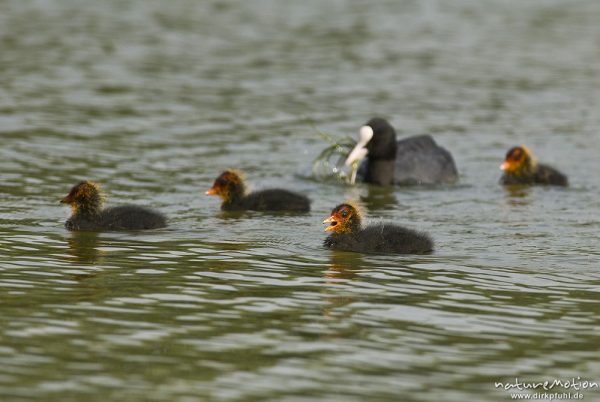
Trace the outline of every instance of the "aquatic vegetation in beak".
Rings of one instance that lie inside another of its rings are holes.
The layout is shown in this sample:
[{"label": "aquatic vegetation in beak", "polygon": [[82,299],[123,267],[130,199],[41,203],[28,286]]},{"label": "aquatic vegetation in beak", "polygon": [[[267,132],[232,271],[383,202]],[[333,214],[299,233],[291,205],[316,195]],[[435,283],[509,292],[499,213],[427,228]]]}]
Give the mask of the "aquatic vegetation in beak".
[{"label": "aquatic vegetation in beak", "polygon": [[360,160],[356,160],[349,164],[350,171],[348,173],[345,167],[345,163],[352,151],[356,146],[356,141],[350,137],[337,138],[328,134],[322,132],[315,128],[315,132],[329,144],[329,145],[320,152],[313,162],[313,175],[319,179],[332,178],[353,184],[355,183]]}]

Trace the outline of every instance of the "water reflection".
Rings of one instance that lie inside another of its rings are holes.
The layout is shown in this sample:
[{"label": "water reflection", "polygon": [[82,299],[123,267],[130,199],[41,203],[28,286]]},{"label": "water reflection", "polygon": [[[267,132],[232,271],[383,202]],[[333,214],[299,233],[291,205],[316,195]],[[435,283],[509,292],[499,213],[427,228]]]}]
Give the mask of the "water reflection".
[{"label": "water reflection", "polygon": [[[345,284],[355,278],[360,268],[364,263],[362,255],[358,253],[339,251],[331,251],[329,267],[324,273],[325,284],[329,285],[325,288],[325,295],[324,299],[328,302],[324,306],[321,314],[325,317],[332,317],[336,316],[335,312],[345,306],[350,304],[356,300],[356,297]],[[327,335],[327,337],[336,337],[341,334],[336,333]]]},{"label": "water reflection", "polygon": [[81,232],[75,231],[70,233],[67,240],[68,248],[68,252],[70,256],[74,257],[74,262],[91,265],[99,263],[102,258],[104,253],[98,249],[99,233],[95,232]]},{"label": "water reflection", "polygon": [[219,209],[219,212],[215,215],[216,217],[225,221],[230,221],[234,222],[242,218],[243,218],[246,213],[246,211],[224,211]]},{"label": "water reflection", "polygon": [[361,202],[369,211],[393,209],[398,203],[395,193],[395,188],[392,186],[375,186],[369,185],[367,194],[360,197]]},{"label": "water reflection", "polygon": [[[362,254],[358,253],[332,250],[331,253],[329,265],[327,271],[325,271],[324,278],[333,280],[341,279],[352,280],[356,275],[356,273],[364,263]],[[333,281],[327,283],[333,283]]]},{"label": "water reflection", "polygon": [[504,186],[505,191],[505,198],[507,202],[510,206],[520,207],[521,206],[528,206],[531,202],[531,197],[532,187],[525,185],[508,185]]}]

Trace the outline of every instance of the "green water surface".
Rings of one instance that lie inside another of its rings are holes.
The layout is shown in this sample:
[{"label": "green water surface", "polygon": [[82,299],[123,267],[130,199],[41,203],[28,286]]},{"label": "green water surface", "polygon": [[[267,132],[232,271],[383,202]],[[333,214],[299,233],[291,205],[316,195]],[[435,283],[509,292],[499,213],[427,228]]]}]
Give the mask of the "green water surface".
[{"label": "green water surface", "polygon": [[[154,0],[108,1],[0,1],[0,401],[169,401],[506,401],[511,393],[494,387],[496,381],[568,379],[572,377],[600,382],[600,269],[598,245],[600,238],[600,1],[543,0],[305,1]],[[401,137],[427,132],[453,153],[462,179],[457,186],[437,188],[380,188],[312,180],[311,161],[326,144],[314,131],[356,136],[360,126],[375,114],[389,118]],[[437,250],[430,256],[365,255],[324,250],[323,220],[335,205],[347,199],[360,203],[369,222],[386,220],[431,233]],[[162,210],[171,219],[168,229],[139,233],[69,233],[62,227],[70,211],[58,202],[82,178],[99,181],[108,194],[108,205],[134,203]],[[307,194],[313,200],[311,213],[298,215],[222,214],[217,199],[203,195],[219,172],[231,166],[245,170],[251,188],[284,187]],[[498,185],[499,166],[508,147],[525,142],[541,160],[557,166],[570,177],[571,187],[505,189]],[[600,389],[584,391],[585,401],[600,400]]]}]

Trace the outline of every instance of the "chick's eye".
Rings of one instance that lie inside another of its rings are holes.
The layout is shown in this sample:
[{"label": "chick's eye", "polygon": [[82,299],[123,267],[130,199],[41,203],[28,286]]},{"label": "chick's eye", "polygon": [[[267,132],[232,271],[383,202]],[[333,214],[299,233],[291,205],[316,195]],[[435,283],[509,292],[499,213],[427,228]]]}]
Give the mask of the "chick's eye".
[{"label": "chick's eye", "polygon": [[348,216],[348,212],[347,210],[343,210],[341,213],[341,216],[345,218]]}]

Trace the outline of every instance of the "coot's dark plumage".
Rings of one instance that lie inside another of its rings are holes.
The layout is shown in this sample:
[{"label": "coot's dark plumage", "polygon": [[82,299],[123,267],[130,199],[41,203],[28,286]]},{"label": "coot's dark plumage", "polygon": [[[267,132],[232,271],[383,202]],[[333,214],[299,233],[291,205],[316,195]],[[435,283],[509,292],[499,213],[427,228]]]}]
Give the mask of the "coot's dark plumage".
[{"label": "coot's dark plumage", "polygon": [[231,169],[223,172],[215,181],[213,185],[206,193],[208,195],[217,195],[221,197],[222,201],[221,209],[229,211],[251,210],[260,211],[284,211],[307,212],[310,210],[310,200],[305,196],[297,193],[282,189],[267,189],[246,194],[246,187],[241,173]]},{"label": "coot's dark plumage", "polygon": [[359,141],[346,160],[346,164],[349,165],[366,157],[368,159],[360,165],[357,177],[365,182],[382,185],[390,185],[447,184],[456,182],[458,178],[457,170],[451,154],[445,149],[437,145],[430,135],[422,135],[410,137],[396,142],[396,132],[389,122],[382,118],[373,118],[364,126],[360,130]]},{"label": "coot's dark plumage", "polygon": [[325,247],[337,250],[367,253],[388,253],[411,254],[421,254],[433,252],[433,242],[428,235],[388,223],[381,223],[362,228],[360,215],[357,209],[349,204],[341,204],[332,210],[331,215],[323,222],[330,224],[324,231],[334,232],[323,241]]},{"label": "coot's dark plumage", "polygon": [[500,182],[505,185],[520,184],[540,184],[549,185],[568,186],[568,181],[567,176],[550,166],[537,163],[535,159],[527,147],[523,146],[517,146],[512,148],[507,152],[505,160],[500,167],[504,172]]},{"label": "coot's dark plumage", "polygon": [[103,209],[102,205],[105,197],[98,184],[90,181],[82,181],[73,187],[67,196],[62,199],[61,203],[69,204],[72,209],[72,216],[65,222],[65,227],[69,230],[93,231],[110,230],[133,230],[163,228],[167,225],[165,216],[160,213],[150,209],[133,205],[127,205]]}]

